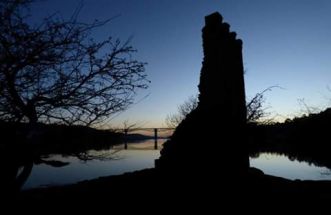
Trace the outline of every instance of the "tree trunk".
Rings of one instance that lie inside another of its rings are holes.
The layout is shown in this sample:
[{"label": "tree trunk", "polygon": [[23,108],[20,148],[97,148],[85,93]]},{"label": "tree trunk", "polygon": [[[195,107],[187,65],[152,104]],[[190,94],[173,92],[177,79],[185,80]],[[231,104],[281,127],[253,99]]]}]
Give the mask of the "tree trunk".
[{"label": "tree trunk", "polygon": [[29,124],[31,124],[32,125],[37,123],[38,119],[36,109],[34,102],[33,103],[30,99],[30,101],[28,101],[26,106],[25,109],[25,114],[29,120]]},{"label": "tree trunk", "polygon": [[26,140],[27,138],[27,143],[31,144],[35,144],[37,143],[40,136],[40,131],[39,131],[37,123],[38,121],[37,113],[34,105],[30,102],[28,102],[28,104],[26,106],[25,114],[29,120],[27,134]]}]

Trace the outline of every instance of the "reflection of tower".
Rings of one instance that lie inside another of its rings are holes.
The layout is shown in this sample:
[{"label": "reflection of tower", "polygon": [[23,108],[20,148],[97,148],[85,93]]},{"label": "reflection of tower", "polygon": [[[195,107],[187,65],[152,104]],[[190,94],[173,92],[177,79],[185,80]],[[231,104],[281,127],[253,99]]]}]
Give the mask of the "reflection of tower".
[{"label": "reflection of tower", "polygon": [[246,119],[246,113],[242,54],[242,41],[236,38],[235,32],[229,32],[229,25],[222,22],[222,17],[218,12],[205,17],[205,26],[202,31],[204,57],[201,71],[199,89],[199,103],[197,108],[188,115],[176,129],[170,141],[166,142],[162,151],[160,159],[156,161],[156,166],[161,168],[164,167],[170,170],[178,170],[201,169],[211,172],[218,170],[235,173],[241,172],[249,167],[248,154],[245,143],[244,134]]}]

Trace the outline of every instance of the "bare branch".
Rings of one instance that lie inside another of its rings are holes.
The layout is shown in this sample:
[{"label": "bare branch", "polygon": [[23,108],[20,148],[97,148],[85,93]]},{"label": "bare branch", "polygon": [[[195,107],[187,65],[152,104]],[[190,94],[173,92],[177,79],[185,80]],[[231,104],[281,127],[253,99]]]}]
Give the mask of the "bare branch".
[{"label": "bare branch", "polygon": [[177,127],[180,122],[185,119],[186,116],[198,106],[198,97],[197,95],[195,96],[191,96],[182,104],[178,106],[177,110],[178,112],[176,113],[167,115],[166,119],[165,120],[166,125],[170,128],[174,128]]},{"label": "bare branch", "polygon": [[89,36],[92,30],[103,25],[109,21],[96,21],[91,24],[77,22],[77,18],[80,8],[79,6],[69,21],[60,20],[53,16],[47,17],[39,26],[35,27],[29,25],[20,11],[24,8],[29,6],[33,1],[24,0],[0,1],[0,61],[0,119],[15,119],[19,121],[26,119],[30,121],[55,122],[63,122],[67,124],[81,124],[90,125],[101,122],[111,115],[126,109],[133,103],[137,89],[146,89],[149,82],[146,78],[145,63],[132,59],[132,55],[137,51],[129,45],[129,41],[122,43],[118,40],[110,38],[100,42],[96,42]]},{"label": "bare branch", "polygon": [[[271,119],[265,119],[270,114],[266,111],[269,107],[264,107],[265,100],[264,96],[266,92],[270,91],[275,88],[282,88],[278,86],[271,86],[258,93],[251,99],[246,103],[247,113],[247,122],[256,122],[261,121],[263,118],[264,120],[263,123],[269,123],[273,120]],[[178,106],[177,111],[177,113],[170,114],[166,116],[165,122],[166,124],[169,128],[173,128],[177,127],[180,122],[193,110],[198,107],[198,96],[192,96],[182,104]]]},{"label": "bare branch", "polygon": [[[256,122],[268,116],[270,114],[266,111],[268,108],[269,107],[264,107],[265,99],[264,95],[265,95],[266,92],[270,91],[275,88],[282,88],[278,86],[271,86],[258,93],[251,99],[246,103],[247,113],[247,118],[246,116],[247,122]],[[265,123],[268,123],[269,121],[270,120],[266,120]]]}]

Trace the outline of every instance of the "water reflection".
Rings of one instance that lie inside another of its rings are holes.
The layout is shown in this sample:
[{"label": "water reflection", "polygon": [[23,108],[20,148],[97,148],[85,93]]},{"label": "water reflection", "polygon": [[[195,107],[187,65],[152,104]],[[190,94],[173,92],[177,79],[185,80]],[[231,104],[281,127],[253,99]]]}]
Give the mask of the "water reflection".
[{"label": "water reflection", "polygon": [[294,180],[294,179],[309,180],[331,180],[331,170],[325,167],[319,167],[314,165],[314,164],[303,161],[298,161],[292,157],[290,158],[284,155],[275,153],[260,153],[259,155],[250,159],[250,165],[257,168],[262,170],[264,173]]},{"label": "water reflection", "polygon": [[[32,156],[32,154],[26,151],[14,154],[14,151],[2,151],[0,158],[1,163],[2,175],[0,183],[2,193],[14,193],[22,189],[68,184],[74,183],[79,181],[92,179],[103,176],[117,175],[142,169],[154,167],[154,160],[160,156],[160,148],[154,151],[154,140],[146,140],[139,143],[130,143],[125,151],[125,145],[117,145],[101,150],[92,150],[71,154],[56,154],[44,156]],[[250,162],[251,166],[258,168],[265,172],[266,174],[278,176],[290,179],[315,180],[331,180],[331,170],[325,167],[319,167],[308,162],[303,162],[296,160],[293,156],[289,157],[274,153],[264,153],[262,152],[250,158]],[[159,145],[163,144],[165,140],[159,140]]]},{"label": "water reflection", "polygon": [[[160,156],[160,150],[154,150],[154,140],[146,140],[139,143],[129,143],[126,150],[124,145],[116,145],[107,150],[91,150],[73,155],[50,155],[44,158],[45,163],[35,164],[29,178],[24,185],[22,189],[28,189],[38,187],[43,187],[67,184],[75,183],[75,182],[97,178],[102,176],[117,175],[142,169],[154,167],[154,160]],[[69,164],[56,169],[56,167],[47,165],[47,161],[51,161],[53,160]],[[165,140],[158,140],[159,145],[163,144]]]},{"label": "water reflection", "polygon": [[0,178],[0,193],[1,197],[8,197],[15,196],[16,193],[20,191],[33,171],[34,167],[41,165],[47,166],[53,168],[60,168],[70,164],[67,162],[63,161],[60,159],[52,158],[46,159],[28,149],[28,148],[21,145],[18,147],[13,144],[13,147],[3,147],[1,151],[0,160],[1,177]]},{"label": "water reflection", "polygon": [[29,176],[32,170],[33,166],[33,160],[29,158],[23,157],[16,154],[15,156],[17,156],[21,158],[19,159],[12,158],[13,154],[8,151],[5,151],[7,152],[1,154],[0,159],[1,176],[0,179],[1,195],[5,196],[6,195],[10,195],[14,194],[19,191]]}]

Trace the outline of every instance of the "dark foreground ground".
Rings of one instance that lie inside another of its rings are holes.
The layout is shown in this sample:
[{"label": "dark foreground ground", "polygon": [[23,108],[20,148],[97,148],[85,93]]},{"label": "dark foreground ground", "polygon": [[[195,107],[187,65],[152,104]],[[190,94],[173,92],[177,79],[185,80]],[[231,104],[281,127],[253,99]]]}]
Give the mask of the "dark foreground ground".
[{"label": "dark foreground ground", "polygon": [[186,177],[180,173],[167,173],[154,169],[148,169],[118,176],[104,177],[71,185],[44,189],[38,189],[22,192],[17,196],[13,197],[15,202],[21,205],[26,204],[50,205],[50,207],[62,208],[74,207],[81,209],[86,206],[90,207],[101,206],[121,206],[125,205],[124,210],[134,206],[141,205],[141,207],[167,207],[168,210],[173,207],[188,208],[207,208],[211,210],[230,207],[235,210],[240,209],[232,206],[249,205],[252,209],[258,205],[267,205],[279,208],[291,206],[295,207],[299,206],[303,206],[307,203],[326,203],[331,201],[331,182],[325,181],[292,181],[277,177],[265,175],[259,170],[252,168],[246,174],[234,179],[232,178],[225,179],[215,175],[213,177],[193,175]]}]

